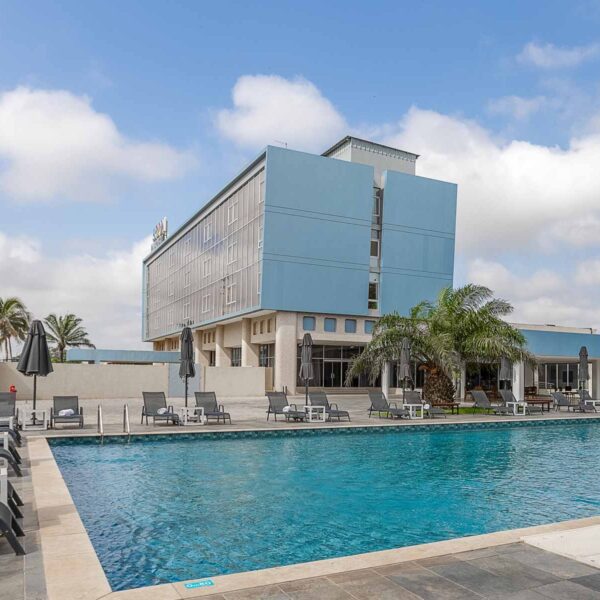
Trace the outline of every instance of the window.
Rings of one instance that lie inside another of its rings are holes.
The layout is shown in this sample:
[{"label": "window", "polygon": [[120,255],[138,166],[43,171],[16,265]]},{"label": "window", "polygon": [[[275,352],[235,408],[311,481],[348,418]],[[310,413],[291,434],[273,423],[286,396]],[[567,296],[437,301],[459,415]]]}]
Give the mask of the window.
[{"label": "window", "polygon": [[169,308],[168,312],[167,313],[167,325],[170,326],[174,324],[174,315],[173,308]]},{"label": "window", "polygon": [[209,311],[210,309],[210,295],[204,295],[202,298],[202,312],[205,313]]},{"label": "window", "polygon": [[209,242],[212,238],[212,223],[208,222],[207,221],[204,225],[203,232],[203,239],[204,243],[205,243]]},{"label": "window", "polygon": [[214,367],[216,364],[216,352],[214,351],[210,351],[209,354],[209,366]]},{"label": "window", "polygon": [[241,347],[236,347],[231,349],[231,366],[234,367],[241,367]]},{"label": "window", "polygon": [[259,269],[257,273],[257,293],[260,297],[261,292],[262,274],[259,265]]},{"label": "window", "polygon": [[274,367],[274,344],[265,344],[259,346],[259,367]]},{"label": "window", "polygon": [[172,250],[170,254],[170,265],[171,267],[175,266],[176,259],[176,255],[174,250]]},{"label": "window", "polygon": [[263,334],[264,332],[264,320],[261,320],[260,323],[260,329],[259,327],[260,334]]},{"label": "window", "polygon": [[225,290],[226,292],[225,297],[225,301],[227,305],[235,304],[236,300],[236,284],[229,284],[231,285],[227,285]]},{"label": "window", "polygon": [[345,322],[345,332],[348,333],[356,333],[356,323],[357,325],[356,319],[346,319]]},{"label": "window", "polygon": [[260,250],[263,246],[263,242],[264,228],[261,224],[259,227],[258,234],[258,247]]},{"label": "window", "polygon": [[373,205],[372,222],[378,225],[381,221],[381,196],[379,188],[374,188],[373,201]]},{"label": "window", "polygon": [[258,323],[255,321],[253,324],[253,335],[257,335],[258,327]]},{"label": "window", "polygon": [[172,277],[170,277],[168,283],[168,295],[170,296],[174,296],[174,287],[175,289],[174,282],[174,278]]},{"label": "window", "polygon": [[259,203],[260,203],[264,202],[265,198],[264,189],[265,182],[264,181],[264,172],[260,174],[259,191]]},{"label": "window", "polygon": [[237,242],[233,242],[228,246],[227,251],[227,260],[228,264],[230,264],[234,263],[237,259]]},{"label": "window", "polygon": [[336,328],[337,320],[334,318],[325,318],[324,321],[324,331],[327,332],[336,332]]},{"label": "window", "polygon": [[303,329],[306,331],[315,331],[316,321],[315,317],[305,316],[303,318]]},{"label": "window", "polygon": [[364,325],[364,330],[366,334],[372,334],[374,329],[375,323],[375,321],[371,320],[365,320]]},{"label": "window", "polygon": [[185,238],[184,245],[184,251],[185,255],[189,255],[191,252],[191,239],[189,236]]},{"label": "window", "polygon": [[212,259],[208,258],[204,260],[203,267],[203,276],[205,277],[209,277],[211,273],[211,260]]},{"label": "window", "polygon": [[186,271],[184,275],[184,287],[188,288],[191,284],[191,273],[190,271]]},{"label": "window", "polygon": [[369,287],[368,306],[369,309],[374,309],[374,310],[378,309],[378,283],[369,283]]},{"label": "window", "polygon": [[227,208],[227,219],[228,225],[231,225],[237,221],[238,217],[238,201],[236,200],[231,202]]},{"label": "window", "polygon": [[267,333],[271,333],[272,319],[268,319],[267,322]]},{"label": "window", "polygon": [[183,306],[183,319],[186,320],[190,318],[191,314],[191,306],[189,302],[185,302]]}]

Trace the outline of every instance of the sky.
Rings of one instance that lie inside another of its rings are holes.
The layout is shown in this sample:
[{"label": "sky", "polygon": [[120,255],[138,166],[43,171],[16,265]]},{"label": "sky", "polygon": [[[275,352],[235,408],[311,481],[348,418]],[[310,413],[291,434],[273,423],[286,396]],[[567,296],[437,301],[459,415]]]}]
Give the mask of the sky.
[{"label": "sky", "polygon": [[172,231],[192,215],[267,144],[320,153],[348,133],[418,153],[417,174],[459,183],[455,283],[480,282],[515,305],[513,321],[600,327],[600,21],[600,0],[524,2],[343,1],[317,2],[132,2],[49,2],[0,0],[0,297],[18,295],[37,318],[70,311],[82,317],[95,345],[106,348],[141,348],[141,267],[154,225],[165,215]]}]

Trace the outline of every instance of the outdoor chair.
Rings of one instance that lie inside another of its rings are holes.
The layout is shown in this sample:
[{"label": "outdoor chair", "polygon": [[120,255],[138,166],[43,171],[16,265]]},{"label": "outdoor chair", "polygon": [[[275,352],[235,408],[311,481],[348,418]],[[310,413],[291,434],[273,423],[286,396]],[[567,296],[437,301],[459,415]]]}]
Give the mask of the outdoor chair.
[{"label": "outdoor chair", "polygon": [[284,415],[287,422],[291,417],[296,421],[305,419],[306,417],[304,410],[298,410],[296,404],[289,404],[285,392],[267,392],[266,395],[269,402],[267,413],[267,422],[272,413],[275,417],[276,422],[277,420],[277,415]]},{"label": "outdoor chair", "polygon": [[[16,404],[16,394],[8,392],[0,392],[0,434],[5,431],[8,431],[12,438],[20,445],[22,441],[21,436],[17,429]],[[10,425],[12,420],[12,428]]]},{"label": "outdoor chair", "polygon": [[589,405],[594,407],[595,408],[597,404],[600,404],[600,401],[593,398],[591,396],[588,390],[586,389],[580,389],[579,392],[580,400],[580,404],[582,403],[589,404]]},{"label": "outdoor chair", "polygon": [[323,406],[327,415],[327,420],[331,420],[333,418],[337,418],[340,422],[342,417],[346,418],[350,421],[350,416],[348,411],[339,409],[337,403],[332,403],[330,404],[326,393],[322,391],[314,391],[309,393],[310,404],[313,406]]},{"label": "outdoor chair", "polygon": [[222,418],[225,425],[227,418],[231,425],[231,418],[229,413],[225,412],[223,405],[218,405],[216,395],[214,392],[195,392],[196,406],[204,408],[204,415],[208,421],[211,418],[216,419],[218,424]]},{"label": "outdoor chair", "polygon": [[410,411],[404,408],[398,408],[396,402],[389,403],[383,392],[377,391],[369,391],[369,398],[371,402],[371,405],[369,409],[369,419],[373,413],[377,413],[381,419],[382,412],[387,418],[393,418],[395,417],[400,418],[405,417],[410,418]]},{"label": "outdoor chair", "polygon": [[[53,396],[53,405],[50,411],[50,428],[53,428],[57,423],[70,424],[76,424],[82,429],[84,425],[83,408],[79,406],[79,401],[78,396]],[[66,411],[72,411],[72,413],[66,414],[62,414]]]},{"label": "outdoor chair", "polygon": [[19,507],[22,507],[24,504],[20,497],[7,476],[6,480],[7,490],[7,502],[9,507],[13,513],[15,517],[19,518],[23,518],[23,515]]},{"label": "outdoor chair", "polygon": [[18,477],[22,477],[22,472],[20,466],[11,452],[3,448],[0,448],[0,459],[4,459],[12,469]]},{"label": "outdoor chair", "polygon": [[25,535],[20,525],[9,507],[0,501],[0,534],[4,535],[16,555],[25,555],[25,550],[17,538]]},{"label": "outdoor chair", "polygon": [[490,412],[494,412],[494,414],[511,414],[507,406],[503,405],[497,406],[492,405],[486,394],[484,390],[472,390],[470,392],[474,401],[473,408],[473,414],[476,408],[484,409],[489,414]]},{"label": "outdoor chair", "polygon": [[146,425],[148,425],[148,418],[152,417],[153,421],[153,425],[155,425],[157,420],[162,421],[170,422],[174,424],[179,424],[179,416],[173,412],[173,406],[167,406],[166,398],[164,392],[142,392],[144,405],[142,409],[141,424],[143,424],[145,416],[146,421]]},{"label": "outdoor chair", "polygon": [[574,411],[582,412],[586,413],[597,412],[594,400],[590,395],[588,390],[583,389],[579,390],[579,394],[580,398],[578,404],[573,407]]},{"label": "outdoor chair", "polygon": [[556,391],[550,393],[550,394],[554,401],[554,406],[556,411],[560,411],[561,409],[566,407],[568,412],[576,406],[561,392]]},{"label": "outdoor chair", "polygon": [[12,454],[18,465],[22,463],[21,457],[16,447],[15,440],[9,435],[8,431],[0,431],[0,448],[7,450]]},{"label": "outdoor chair", "polygon": [[[436,416],[442,416],[447,419],[446,411],[442,408],[431,404],[422,399],[420,393],[417,391],[410,390],[405,392],[404,403],[407,404],[422,404],[424,413],[425,414],[432,418]],[[430,408],[426,408],[427,405]]]},{"label": "outdoor chair", "polygon": [[[509,402],[518,402],[512,390],[508,390],[504,389],[499,391],[501,395],[505,406],[507,406]],[[543,407],[539,405],[530,405],[526,403],[520,402],[518,404],[525,405],[525,414],[539,413],[543,413]]]}]

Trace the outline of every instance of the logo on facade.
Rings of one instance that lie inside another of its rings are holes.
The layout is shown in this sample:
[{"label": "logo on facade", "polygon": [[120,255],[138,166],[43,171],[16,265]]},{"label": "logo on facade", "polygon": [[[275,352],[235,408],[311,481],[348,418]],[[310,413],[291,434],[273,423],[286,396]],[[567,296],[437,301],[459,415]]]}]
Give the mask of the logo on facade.
[{"label": "logo on facade", "polygon": [[163,243],[167,239],[168,235],[168,222],[165,216],[155,227],[153,232],[152,245],[151,249],[153,250]]}]

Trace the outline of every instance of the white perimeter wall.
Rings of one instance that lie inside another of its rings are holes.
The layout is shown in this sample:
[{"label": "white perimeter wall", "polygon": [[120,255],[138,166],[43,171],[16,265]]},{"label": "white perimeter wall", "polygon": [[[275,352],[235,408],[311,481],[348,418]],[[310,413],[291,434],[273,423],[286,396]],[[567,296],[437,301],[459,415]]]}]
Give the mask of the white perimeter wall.
[{"label": "white perimeter wall", "polygon": [[204,372],[200,384],[204,391],[214,391],[217,397],[236,396],[265,396],[265,387],[266,369],[261,367],[203,367]]}]

